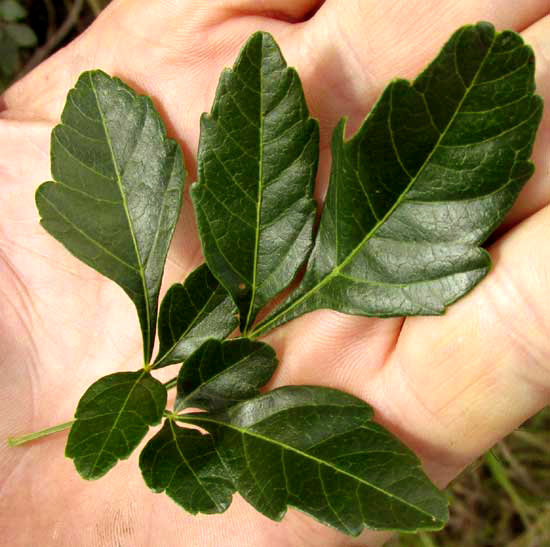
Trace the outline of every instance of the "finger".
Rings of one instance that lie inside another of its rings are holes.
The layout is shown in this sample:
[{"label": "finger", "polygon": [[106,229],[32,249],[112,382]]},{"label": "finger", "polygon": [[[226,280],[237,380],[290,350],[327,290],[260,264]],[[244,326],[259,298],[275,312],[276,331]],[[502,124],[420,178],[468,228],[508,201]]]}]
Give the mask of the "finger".
[{"label": "finger", "polygon": [[400,0],[393,2],[381,2],[374,0],[351,0],[344,3],[339,0],[328,0],[321,8],[314,19],[322,29],[329,27],[334,30],[336,36],[346,35],[349,46],[364,46],[356,49],[371,66],[369,72],[379,81],[384,81],[397,75],[412,76],[439,50],[441,43],[459,26],[483,20],[490,21],[498,29],[512,29],[519,32],[549,13],[548,0],[504,0],[497,3],[492,0]]},{"label": "finger", "polygon": [[492,0],[401,0],[394,2],[351,0],[347,1],[329,0],[323,4],[316,15],[302,27],[300,57],[295,59],[306,83],[307,94],[316,112],[321,114],[321,125],[331,131],[337,121],[344,113],[350,117],[349,130],[355,130],[387,82],[394,77],[413,78],[437,53],[449,36],[461,25],[482,20],[489,20],[499,29],[512,29],[520,31],[548,13],[548,0],[507,0],[496,3]]},{"label": "finger", "polygon": [[[56,121],[62,108],[64,97],[80,73],[91,68],[99,68],[110,74],[117,75],[139,90],[162,101],[177,96],[177,111],[181,111],[182,89],[189,93],[189,86],[202,88],[204,111],[212,98],[219,73],[224,67],[232,64],[239,50],[250,34],[259,29],[268,31],[280,36],[289,25],[283,21],[302,20],[318,8],[324,0],[260,0],[222,0],[210,3],[199,0],[157,0],[151,3],[138,0],[119,0],[111,3],[85,33],[68,46],[48,59],[4,94],[2,98],[4,117],[29,120]],[[195,97],[189,97],[190,103],[197,104]],[[173,106],[168,102],[167,109]]]},{"label": "finger", "polygon": [[[225,0],[224,5],[234,14],[244,13],[247,14],[259,15],[291,21],[300,21],[310,16],[323,4],[324,0]],[[203,0],[198,1],[203,4]]]},{"label": "finger", "polygon": [[[297,46],[286,51],[287,59],[298,67],[312,113],[321,121],[321,147],[329,150],[332,131],[339,118],[349,116],[348,135],[356,130],[390,79],[397,77],[414,78],[438,52],[452,33],[461,24],[483,19],[493,20],[498,29],[511,28],[518,31],[540,18],[524,35],[528,44],[532,39],[537,60],[537,83],[539,92],[548,102],[550,93],[549,88],[547,43],[550,39],[549,17],[540,19],[548,10],[548,1],[532,0],[525,2],[501,2],[497,11],[491,1],[400,2],[390,3],[360,2],[355,1],[344,4],[331,0],[324,4],[312,20],[294,29]],[[526,194],[507,221],[506,229],[548,202],[549,187],[539,185],[540,178],[535,178],[528,187],[533,190]],[[550,145],[548,130],[550,115],[547,110],[539,135],[535,156],[540,171],[549,160],[545,151]],[[330,165],[330,153],[321,156],[319,183],[316,193],[318,197],[324,196]]]},{"label": "finger", "polygon": [[511,230],[490,249],[494,262],[494,268],[485,280],[468,296],[451,307],[443,317],[419,317],[406,319],[393,355],[380,377],[366,387],[365,395],[380,410],[381,416],[395,427],[414,446],[430,446],[422,455],[428,459],[446,461],[446,466],[434,472],[440,481],[448,480],[467,464],[550,402],[550,314],[548,308],[548,296],[550,292],[550,205]]},{"label": "finger", "polygon": [[[261,25],[266,30],[287,26],[281,22],[265,18],[239,17],[239,11],[230,7],[237,2],[225,1],[210,3],[193,0],[184,1],[160,0],[145,2],[138,0],[123,0],[111,3],[89,29],[66,47],[59,51],[6,91],[2,98],[6,111],[1,114],[5,118],[57,122],[67,91],[73,86],[79,74],[86,70],[98,68],[121,78],[138,90],[153,97],[168,111],[178,112],[177,132],[188,137],[188,124],[180,120],[192,115],[192,138],[198,134],[198,116],[202,110],[206,110],[213,96],[220,71],[232,62],[248,36]],[[182,104],[192,104],[195,108],[181,108]]]},{"label": "finger", "polygon": [[[214,20],[221,21],[239,15],[253,15],[293,21],[299,21],[313,14],[323,4],[325,0],[219,0],[215,6],[209,5],[202,0],[187,0],[185,4],[187,12],[201,17],[205,16],[205,20]],[[149,3],[153,12],[163,11],[167,13],[179,13],[182,8],[182,0],[157,0]],[[123,6],[123,10],[128,10],[128,0],[120,0],[113,3],[116,7]],[[138,4],[142,0],[137,0]]]}]

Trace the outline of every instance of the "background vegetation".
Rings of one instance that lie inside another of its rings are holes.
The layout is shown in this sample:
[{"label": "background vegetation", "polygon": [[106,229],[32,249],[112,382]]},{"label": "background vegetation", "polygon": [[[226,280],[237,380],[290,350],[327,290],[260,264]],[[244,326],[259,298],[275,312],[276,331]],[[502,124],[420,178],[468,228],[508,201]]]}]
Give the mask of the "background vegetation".
[{"label": "background vegetation", "polygon": [[[397,536],[390,547],[550,547],[550,408],[548,407],[502,441],[454,481],[449,491],[451,506],[451,520],[446,529],[439,533]],[[110,0],[0,0],[0,91],[33,68],[52,53],[85,29]]]},{"label": "background vegetation", "polygon": [[15,79],[24,75],[55,51],[67,43],[86,28],[110,0],[0,0],[0,92]]}]

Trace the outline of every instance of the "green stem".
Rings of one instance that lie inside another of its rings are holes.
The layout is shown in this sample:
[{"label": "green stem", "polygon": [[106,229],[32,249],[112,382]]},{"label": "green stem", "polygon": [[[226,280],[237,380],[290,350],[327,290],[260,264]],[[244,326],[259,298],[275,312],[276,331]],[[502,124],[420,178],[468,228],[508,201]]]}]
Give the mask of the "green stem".
[{"label": "green stem", "polygon": [[254,328],[247,332],[241,335],[251,340],[254,340],[266,334],[271,330],[270,325],[275,322],[281,317],[288,311],[288,307],[284,307],[278,312],[273,316],[265,319],[261,322]]},{"label": "green stem", "polygon": [[75,420],[71,420],[71,421],[60,424],[38,431],[16,437],[9,437],[7,441],[9,445],[13,447],[47,436],[70,428]]},{"label": "green stem", "polygon": [[175,377],[168,381],[169,382],[164,383],[164,387],[168,390],[169,390],[173,388],[177,385],[177,377]]},{"label": "green stem", "polygon": [[433,541],[429,535],[423,532],[421,532],[418,537],[420,542],[423,547],[437,547],[437,544]]},{"label": "green stem", "polygon": [[[261,336],[262,331],[265,330],[264,323],[265,322],[262,322],[253,329],[247,333],[243,333],[243,337],[245,337],[251,340],[255,340],[260,336]],[[278,315],[274,317],[276,319],[280,316]]]}]

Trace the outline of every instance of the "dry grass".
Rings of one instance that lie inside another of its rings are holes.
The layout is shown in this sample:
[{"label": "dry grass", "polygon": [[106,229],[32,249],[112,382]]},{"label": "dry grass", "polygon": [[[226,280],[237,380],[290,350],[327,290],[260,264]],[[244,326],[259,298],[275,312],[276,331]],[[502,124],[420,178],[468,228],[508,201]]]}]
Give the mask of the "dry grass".
[{"label": "dry grass", "polygon": [[403,535],[392,543],[392,547],[550,547],[550,407],[548,407],[494,447],[492,451],[473,465],[453,482],[449,490],[451,506],[451,520],[442,532],[412,536]]}]

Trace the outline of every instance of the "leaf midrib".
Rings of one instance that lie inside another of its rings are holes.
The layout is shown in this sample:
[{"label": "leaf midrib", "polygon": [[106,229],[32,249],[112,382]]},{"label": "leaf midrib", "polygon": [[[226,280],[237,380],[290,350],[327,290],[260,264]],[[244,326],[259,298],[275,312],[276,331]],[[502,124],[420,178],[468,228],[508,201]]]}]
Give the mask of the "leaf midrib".
[{"label": "leaf midrib", "polygon": [[146,370],[142,370],[140,375],[135,381],[132,386],[122,404],[119,410],[116,414],[116,417],[100,449],[98,450],[96,458],[92,467],[91,466],[92,474],[89,476],[94,476],[94,472],[95,470],[101,455],[105,450],[107,443],[111,437],[113,432],[116,428],[119,421],[130,398],[136,387],[141,381],[144,376],[147,372]]},{"label": "leaf midrib", "polygon": [[[259,93],[260,109],[259,146],[259,161],[258,188],[256,204],[255,248],[254,255],[252,285],[252,292],[246,322],[243,333],[247,332],[253,317],[254,306],[257,288],[257,277],[260,231],[261,213],[263,198],[263,192],[264,188],[263,173],[264,139],[263,140],[264,126],[263,84],[263,77],[262,62],[259,63]],[[263,35],[261,41],[261,57],[263,60]]]},{"label": "leaf midrib", "polygon": [[[173,332],[171,324],[171,320],[169,326],[172,336],[175,341],[166,352],[162,355],[160,359],[156,359],[152,367],[155,368],[162,364],[165,359],[169,356],[188,334],[192,331],[195,326],[200,323],[199,319],[203,318],[203,313],[208,307],[216,295],[220,285],[218,285],[208,298],[205,304],[197,312],[195,317],[185,331],[178,337],[173,336]],[[171,313],[172,301],[170,304],[170,315]],[[185,284],[180,285],[185,289]],[[188,291],[186,290],[187,294],[190,296]]]},{"label": "leaf midrib", "polygon": [[[187,467],[191,472],[193,476],[197,482],[210,499],[214,505],[218,510],[223,510],[223,504],[219,504],[212,496],[209,491],[204,485],[202,481],[193,468],[189,463],[188,459],[184,455],[180,447],[178,437],[174,429],[174,425],[173,420],[169,419],[169,424],[173,439],[173,441],[182,460]],[[169,485],[171,485],[173,478],[173,476],[170,481]]]},{"label": "leaf midrib", "polygon": [[176,417],[176,419],[189,423],[202,423],[206,422],[233,429],[243,436],[246,435],[252,436],[269,444],[281,447],[281,449],[291,451],[307,459],[312,460],[319,466],[324,466],[332,469],[336,472],[348,476],[354,480],[362,483],[386,496],[394,499],[431,518],[436,518],[434,522],[441,522],[441,520],[423,509],[373,484],[368,481],[338,467],[334,464],[320,459],[308,453],[277,440],[265,436],[259,433],[243,428],[241,428],[233,424],[217,420],[209,416],[200,416],[196,414],[189,414]]},{"label": "leaf midrib", "polygon": [[89,75],[90,85],[95,98],[102,125],[114,168],[116,177],[116,182],[120,192],[125,215],[127,219],[130,233],[139,268],[138,271],[142,284],[144,297],[146,304],[145,308],[147,325],[147,332],[144,342],[144,357],[145,365],[149,364],[151,356],[151,319],[149,295],[145,278],[145,273],[139,250],[132,220],[129,211],[126,195],[123,189],[121,176],[114,152],[110,134],[108,130],[104,114],[91,73]]},{"label": "leaf midrib", "polygon": [[[407,194],[424,170],[441,144],[449,129],[454,121],[467,97],[474,86],[477,79],[491,53],[495,42],[495,36],[493,36],[493,40],[483,60],[480,64],[469,86],[466,88],[463,96],[459,102],[455,111],[443,131],[440,132],[440,136],[425,160],[415,175],[403,191],[395,203],[364,237],[342,262],[332,269],[322,280],[300,297],[282,310],[269,320],[261,324],[253,331],[249,335],[250,338],[256,338],[271,325],[311,296],[339,275],[340,273],[363,247],[365,243],[369,240],[388,219],[402,202]],[[349,141],[345,141],[344,134],[342,147],[351,142],[360,135],[361,128],[358,133]],[[417,90],[419,94],[424,97],[424,93]],[[428,113],[431,115],[429,108],[427,108]],[[406,175],[408,171],[404,171]]]}]

